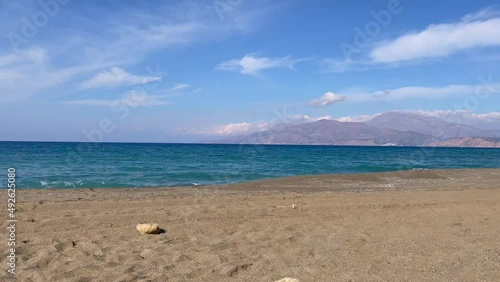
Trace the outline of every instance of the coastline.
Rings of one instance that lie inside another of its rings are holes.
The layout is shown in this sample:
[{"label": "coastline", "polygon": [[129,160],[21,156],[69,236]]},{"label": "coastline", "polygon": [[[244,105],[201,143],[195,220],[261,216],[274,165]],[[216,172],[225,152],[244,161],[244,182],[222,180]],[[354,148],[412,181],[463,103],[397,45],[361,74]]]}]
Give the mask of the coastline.
[{"label": "coastline", "polygon": [[[408,188],[424,190],[437,189],[433,188],[425,187],[425,183],[418,180],[432,179],[438,181],[439,179],[444,180],[448,178],[464,181],[472,185],[476,183],[478,171],[486,177],[500,177],[500,168],[473,168],[467,169],[457,168],[455,169],[419,169],[401,170],[381,172],[359,173],[347,173],[319,174],[279,177],[225,184],[210,184],[196,185],[145,187],[92,188],[17,188],[18,191],[39,191],[40,197],[46,192],[62,190],[60,191],[66,191],[83,192],[92,190],[95,191],[101,191],[128,192],[137,190],[145,192],[148,191],[161,191],[180,192],[190,190],[216,190],[220,192],[229,191],[268,191],[313,192],[323,191],[336,192],[359,192],[380,191],[407,190]],[[387,186],[382,182],[395,182],[391,185]],[[455,179],[457,174],[461,175],[460,179]],[[451,182],[443,181],[446,186]],[[356,188],[352,187],[354,183],[358,186]],[[0,189],[0,195],[5,192]],[[453,189],[453,187],[449,187],[446,189]],[[494,184],[495,180],[490,183]]]},{"label": "coastline", "polygon": [[[217,186],[146,188],[51,189],[18,189],[17,278],[23,281],[132,281],[144,279],[155,281],[256,281],[273,281],[286,277],[295,277],[301,281],[398,280],[500,280],[500,251],[498,215],[500,211],[500,169],[455,169],[451,170],[421,170],[360,174],[298,176]],[[141,236],[135,229],[137,223],[156,222],[165,230],[165,234]],[[5,269],[7,249],[3,247],[1,262]],[[0,217],[6,218],[6,204],[0,207]],[[4,281],[10,281],[5,270],[0,277]],[[2,236],[0,244],[7,247],[6,237]],[[5,229],[7,224],[3,219],[1,227]],[[6,191],[0,191],[2,198]]]}]

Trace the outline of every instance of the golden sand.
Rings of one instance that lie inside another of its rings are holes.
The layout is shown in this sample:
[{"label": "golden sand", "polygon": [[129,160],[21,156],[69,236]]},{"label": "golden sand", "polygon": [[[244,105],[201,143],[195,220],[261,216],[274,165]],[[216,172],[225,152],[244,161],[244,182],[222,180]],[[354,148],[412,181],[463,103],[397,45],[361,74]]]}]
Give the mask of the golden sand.
[{"label": "golden sand", "polygon": [[[187,188],[40,190],[17,190],[18,204],[16,238],[16,278],[20,281],[269,281],[290,277],[308,281],[500,281],[500,170],[451,170],[419,171],[358,175],[331,175],[285,178],[217,187]],[[155,222],[165,231],[156,235],[140,235],[135,226],[144,222]],[[7,233],[2,231],[0,245],[2,270],[7,270]],[[14,281],[13,276],[2,271],[0,281]],[[7,219],[6,203],[1,206],[0,219]],[[2,220],[2,230],[6,230],[6,220]],[[5,200],[5,190],[0,195]]]}]

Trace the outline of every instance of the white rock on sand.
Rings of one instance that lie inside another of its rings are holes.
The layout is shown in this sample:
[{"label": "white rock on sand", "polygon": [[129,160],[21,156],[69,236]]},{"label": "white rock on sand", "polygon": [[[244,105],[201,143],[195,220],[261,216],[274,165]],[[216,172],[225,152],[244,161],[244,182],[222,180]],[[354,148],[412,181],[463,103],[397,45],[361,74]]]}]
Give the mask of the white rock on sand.
[{"label": "white rock on sand", "polygon": [[276,282],[301,282],[298,279],[290,278],[287,277],[279,280],[274,281]]},{"label": "white rock on sand", "polygon": [[145,259],[151,257],[153,252],[151,249],[146,249],[142,251],[139,255],[141,258]]},{"label": "white rock on sand", "polygon": [[138,224],[136,227],[138,231],[139,231],[141,235],[150,234],[159,234],[160,230],[159,225],[155,223],[150,223],[148,224]]}]

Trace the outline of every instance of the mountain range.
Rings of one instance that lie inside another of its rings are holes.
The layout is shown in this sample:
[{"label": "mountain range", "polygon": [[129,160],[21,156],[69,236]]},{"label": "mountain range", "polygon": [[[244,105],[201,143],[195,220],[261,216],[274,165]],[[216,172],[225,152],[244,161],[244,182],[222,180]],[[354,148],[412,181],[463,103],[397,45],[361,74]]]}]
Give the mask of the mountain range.
[{"label": "mountain range", "polygon": [[487,130],[457,123],[452,123],[439,118],[406,112],[388,112],[376,116],[365,122],[343,122],[325,119],[313,122],[298,124],[280,124],[266,130],[245,135],[235,136],[216,141],[210,143],[239,144],[273,144],[308,145],[357,145],[380,146],[434,146],[457,147],[500,147],[500,130]]}]

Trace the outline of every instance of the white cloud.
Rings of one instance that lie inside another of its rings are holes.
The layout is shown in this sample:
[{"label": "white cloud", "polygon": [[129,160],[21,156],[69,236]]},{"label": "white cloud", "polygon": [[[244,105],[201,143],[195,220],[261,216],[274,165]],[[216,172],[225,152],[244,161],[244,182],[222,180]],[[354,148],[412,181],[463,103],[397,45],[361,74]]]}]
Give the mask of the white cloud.
[{"label": "white cloud", "polygon": [[71,79],[78,75],[95,69],[103,65],[97,65],[87,64],[68,67],[55,68],[50,62],[50,58],[46,49],[36,48],[31,49],[21,50],[18,52],[11,52],[4,55],[0,55],[0,89],[2,89],[0,103],[11,102],[25,99],[35,94],[48,89],[53,88],[65,83]]},{"label": "white cloud", "polygon": [[106,100],[92,99],[82,100],[66,101],[61,103],[73,105],[83,105],[94,106],[111,107],[116,106],[123,105],[127,106],[131,108],[142,107],[148,107],[162,105],[166,105],[170,104],[169,102],[164,100],[162,97],[154,95],[150,95],[142,91],[131,90],[127,92],[120,98],[113,100]]},{"label": "white cloud", "polygon": [[[465,15],[461,19],[451,23],[444,23],[432,24],[421,30],[408,32],[398,37],[369,46],[365,49],[357,46],[359,57],[355,59],[348,56],[341,58],[326,58],[321,61],[328,71],[339,73],[350,71],[359,71],[399,66],[402,63],[415,63],[424,62],[430,59],[437,59],[479,48],[500,46],[500,11],[488,8],[478,12]],[[497,59],[495,54],[485,54],[489,60]],[[473,57],[479,58],[476,52]]]},{"label": "white cloud", "polygon": [[466,15],[459,22],[453,23],[446,23],[431,25],[421,31],[408,33],[391,41],[384,42],[375,48],[370,53],[370,57],[374,63],[391,63],[423,59],[443,57],[470,49],[479,47],[500,46],[500,17],[488,18],[495,13],[484,9],[482,12]]},{"label": "white cloud", "polygon": [[381,114],[375,114],[373,115],[365,115],[351,116],[347,116],[341,117],[337,119],[336,120],[340,122],[365,122]]},{"label": "white cloud", "polygon": [[109,87],[128,86],[140,84],[145,84],[151,82],[158,81],[163,78],[159,76],[152,76],[148,75],[142,76],[132,74],[120,68],[116,67],[113,67],[108,70],[102,71],[91,78],[81,83],[81,88],[92,88]]},{"label": "white cloud", "polygon": [[242,122],[238,123],[231,123],[203,129],[194,128],[188,129],[180,129],[179,131],[191,134],[204,135],[231,135],[246,134],[255,132],[265,130],[269,128],[269,124],[264,122],[260,123],[255,123]]},{"label": "white cloud", "polygon": [[188,129],[184,128],[177,130],[184,133],[192,134],[212,136],[219,135],[233,135],[248,134],[262,131],[285,125],[299,124],[302,123],[313,122],[321,120],[331,120],[335,119],[332,116],[328,115],[320,117],[313,117],[306,115],[294,115],[281,119],[280,121],[264,122],[249,122],[231,123],[202,129],[196,128],[192,128]]},{"label": "white cloud", "polygon": [[213,129],[211,133],[215,135],[228,135],[235,134],[244,133],[249,131],[252,125],[251,124],[246,122],[241,122],[243,123],[232,123],[225,125],[218,126],[214,129]]},{"label": "white cloud", "polygon": [[427,111],[419,110],[417,111],[405,111],[407,112],[411,112],[426,116],[429,116],[439,118],[451,123],[462,124],[476,127],[486,129],[493,129],[500,130],[500,112],[476,113],[471,111],[463,110],[441,110]]},{"label": "white cloud", "polygon": [[349,97],[349,102],[362,102],[385,101],[395,101],[407,99],[440,99],[448,97],[464,97],[468,96],[475,97],[480,101],[484,100],[489,95],[500,93],[500,83],[493,81],[491,76],[487,79],[482,79],[482,84],[473,85],[471,84],[460,84],[434,87],[420,86],[410,86],[376,91],[372,92],[343,92],[342,94]]},{"label": "white cloud", "polygon": [[179,83],[170,88],[165,91],[169,92],[172,92],[187,88],[190,86],[187,84]]},{"label": "white cloud", "polygon": [[344,96],[338,95],[332,92],[326,92],[321,98],[316,100],[312,100],[309,104],[311,106],[318,107],[331,105],[336,103],[344,101],[347,98]]},{"label": "white cloud", "polygon": [[287,119],[289,123],[296,123],[313,122],[321,120],[333,120],[333,117],[329,115],[324,116],[320,117],[313,117],[306,115],[295,115]]},{"label": "white cloud", "polygon": [[[50,19],[50,24],[45,27],[40,27],[41,32],[18,46],[19,53],[12,52],[11,46],[6,45],[0,46],[0,88],[3,94],[0,103],[26,99],[36,94],[53,97],[59,95],[54,93],[69,93],[75,90],[71,85],[78,85],[81,78],[103,69],[115,66],[140,65],[143,60],[152,53],[198,42],[208,42],[221,39],[235,33],[251,31],[262,24],[267,16],[277,10],[276,5],[263,1],[259,3],[253,1],[242,3],[221,20],[218,16],[213,3],[202,3],[195,1],[181,1],[177,3],[156,5],[153,10],[129,4],[121,5],[119,10],[99,9],[100,16],[96,18],[85,17],[79,9],[67,10]],[[13,32],[22,36],[22,17],[41,10],[36,2],[20,5],[10,1],[0,10],[4,23],[0,28],[4,35]],[[30,46],[37,46],[42,52],[30,54]],[[50,50],[49,54],[42,50]]]},{"label": "white cloud", "polygon": [[250,55],[246,55],[240,59],[233,59],[222,63],[217,66],[216,69],[230,71],[239,71],[243,74],[250,75],[254,75],[263,70],[275,68],[289,68],[293,69],[293,65],[299,60],[293,60],[288,57],[271,58],[267,57],[255,57]]}]

